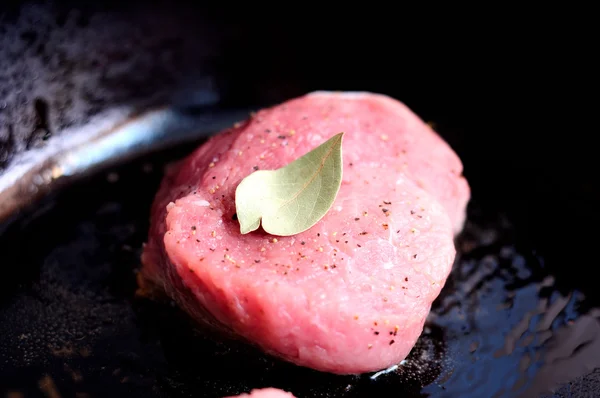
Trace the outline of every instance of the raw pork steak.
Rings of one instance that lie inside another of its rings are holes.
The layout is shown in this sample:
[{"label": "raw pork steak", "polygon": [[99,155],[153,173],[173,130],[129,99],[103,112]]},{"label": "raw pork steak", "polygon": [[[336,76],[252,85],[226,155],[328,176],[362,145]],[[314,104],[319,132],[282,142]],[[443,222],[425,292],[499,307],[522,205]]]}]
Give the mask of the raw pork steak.
[{"label": "raw pork steak", "polygon": [[284,391],[273,388],[266,388],[264,389],[257,389],[253,390],[248,394],[243,394],[236,396],[228,397],[224,398],[296,398],[292,394]]},{"label": "raw pork steak", "polygon": [[[460,177],[461,163],[448,146],[405,107],[390,98],[369,94],[330,94],[318,93],[305,96],[260,112],[244,123],[214,137],[167,173],[153,206],[151,228],[142,259],[144,266],[140,275],[142,291],[163,290],[195,319],[253,343],[270,353],[300,365],[334,373],[351,374],[380,370],[397,363],[407,356],[420,334],[431,304],[438,295],[450,271],[455,255],[452,235],[462,223],[469,194],[466,182]],[[343,144],[344,176],[339,193],[330,211],[311,229],[295,236],[275,237],[260,231],[241,236],[235,216],[235,189],[242,179],[257,169],[275,169],[286,165],[342,130],[345,134]]]}]

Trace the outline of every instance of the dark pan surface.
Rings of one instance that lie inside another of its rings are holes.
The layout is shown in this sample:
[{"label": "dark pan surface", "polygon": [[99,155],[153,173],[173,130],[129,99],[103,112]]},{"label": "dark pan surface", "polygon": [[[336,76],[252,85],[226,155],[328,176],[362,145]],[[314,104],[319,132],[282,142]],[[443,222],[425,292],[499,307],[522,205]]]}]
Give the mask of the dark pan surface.
[{"label": "dark pan surface", "polygon": [[[457,242],[460,255],[441,297],[435,302],[427,328],[409,358],[394,371],[379,376],[343,377],[317,373],[273,360],[246,347],[214,341],[199,334],[179,310],[170,305],[135,298],[135,272],[139,264],[140,248],[146,237],[150,204],[166,163],[187,153],[190,147],[171,150],[133,162],[68,188],[9,227],[1,239],[0,263],[6,271],[0,280],[0,392],[19,392],[25,395],[67,396],[190,397],[217,397],[267,386],[281,387],[301,397],[360,397],[385,395],[448,397],[536,396],[593,370],[598,364],[600,325],[593,301],[585,298],[575,283],[557,284],[555,273],[536,252],[526,234],[517,233],[520,220],[499,201],[474,198],[469,210],[469,222]],[[590,396],[596,385],[589,381],[565,385],[555,396]]]}]

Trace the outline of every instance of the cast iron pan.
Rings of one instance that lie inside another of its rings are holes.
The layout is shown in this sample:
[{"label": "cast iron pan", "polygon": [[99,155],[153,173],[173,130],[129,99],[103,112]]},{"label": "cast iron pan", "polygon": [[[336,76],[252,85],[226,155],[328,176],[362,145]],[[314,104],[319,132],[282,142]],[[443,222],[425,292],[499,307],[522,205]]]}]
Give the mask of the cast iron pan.
[{"label": "cast iron pan", "polygon": [[[88,397],[220,397],[269,386],[285,389],[300,397],[430,396],[435,397],[544,397],[599,396],[600,314],[593,280],[584,274],[591,264],[586,248],[595,240],[581,230],[598,220],[597,187],[589,183],[584,153],[568,167],[551,168],[543,132],[522,121],[518,99],[509,108],[501,106],[511,80],[474,79],[465,61],[450,72],[431,74],[419,64],[412,67],[381,56],[376,68],[371,62],[376,54],[371,43],[352,51],[370,60],[355,72],[379,79],[342,78],[330,64],[345,51],[281,29],[282,35],[267,34],[278,24],[248,30],[246,19],[226,19],[221,11],[208,8],[190,16],[191,8],[140,5],[134,2],[127,7],[108,4],[105,8],[74,8],[73,4],[21,6],[0,14],[2,40],[13,47],[0,47],[0,62],[20,72],[0,74],[3,91],[0,100],[0,162],[4,219],[0,232],[0,393],[10,396]],[[150,205],[166,165],[192,151],[208,135],[244,116],[247,111],[316,89],[366,90],[383,92],[402,100],[436,127],[461,156],[473,193],[465,229],[456,241],[459,256],[442,294],[434,304],[424,332],[408,359],[388,372],[350,377],[323,374],[283,363],[246,346],[199,333],[176,306],[134,297],[141,245],[146,240]],[[207,27],[214,40],[196,42],[189,38]],[[241,59],[255,61],[242,72],[230,65]],[[299,72],[314,71],[313,59],[321,60],[320,74],[309,77]],[[204,15],[203,29],[176,21],[194,21]],[[94,51],[75,49],[82,43],[96,46]],[[117,108],[100,122],[94,116]],[[37,74],[37,84],[32,84],[28,74]],[[80,142],[73,138],[80,134],[90,137]],[[22,176],[9,184],[9,175]]]}]

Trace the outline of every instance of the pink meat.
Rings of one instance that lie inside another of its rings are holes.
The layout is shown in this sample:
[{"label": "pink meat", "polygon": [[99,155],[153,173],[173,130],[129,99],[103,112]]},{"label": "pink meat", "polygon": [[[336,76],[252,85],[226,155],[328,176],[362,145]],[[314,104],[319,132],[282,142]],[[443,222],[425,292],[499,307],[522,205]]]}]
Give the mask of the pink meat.
[{"label": "pink meat", "polygon": [[[167,174],[154,203],[149,238],[142,259],[144,266],[139,278],[143,291],[158,288],[164,291],[195,319],[256,344],[267,352],[297,364],[328,372],[348,374],[379,370],[397,363],[407,356],[420,334],[432,302],[438,295],[450,271],[455,255],[452,235],[462,223],[469,188],[461,175],[461,163],[449,147],[406,108],[390,98],[371,94],[317,94],[302,97],[260,112],[246,122],[212,138]],[[255,169],[275,169],[287,164],[341,131],[346,132],[343,143],[344,175],[340,191],[329,213],[311,229],[295,236],[274,237],[260,231],[241,236],[235,214],[235,189],[241,180]]]},{"label": "pink meat", "polygon": [[292,394],[284,391],[273,388],[266,388],[264,389],[257,389],[253,390],[248,394],[245,393],[237,396],[224,397],[227,398],[296,398]]},{"label": "pink meat", "polygon": [[[446,142],[404,104],[385,95],[360,92],[316,92],[299,98],[273,110],[271,114],[265,117],[274,123],[279,121],[281,127],[278,131],[285,131],[286,127],[303,131],[329,132],[335,130],[359,134],[364,144],[345,156],[346,162],[364,161],[381,161],[382,156],[392,163],[400,162],[401,171],[409,176],[419,186],[426,190],[446,208],[453,224],[455,233],[461,232],[464,222],[467,203],[470,197],[470,190],[466,179],[462,176],[463,166],[459,158]],[[302,123],[303,114],[311,114],[318,117],[308,123]]]}]

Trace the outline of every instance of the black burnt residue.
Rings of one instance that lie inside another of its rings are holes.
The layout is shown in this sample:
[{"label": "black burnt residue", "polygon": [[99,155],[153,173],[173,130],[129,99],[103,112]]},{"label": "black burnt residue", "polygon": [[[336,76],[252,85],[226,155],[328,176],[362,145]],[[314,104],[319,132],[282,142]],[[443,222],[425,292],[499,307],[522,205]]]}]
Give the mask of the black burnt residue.
[{"label": "black burnt residue", "polygon": [[25,31],[24,31],[20,34],[20,38],[24,41],[27,46],[31,45],[35,42],[37,38],[37,34],[35,31],[27,30]]},{"label": "black burnt residue", "polygon": [[8,165],[14,153],[15,149],[15,142],[13,128],[12,124],[7,124],[6,129],[4,133],[4,138],[1,130],[0,133],[0,172],[2,172]]},{"label": "black burnt residue", "polygon": [[27,138],[26,144],[26,148],[29,149],[40,141],[46,141],[52,134],[49,122],[49,105],[43,98],[35,98],[33,103],[34,111],[34,128]]}]

